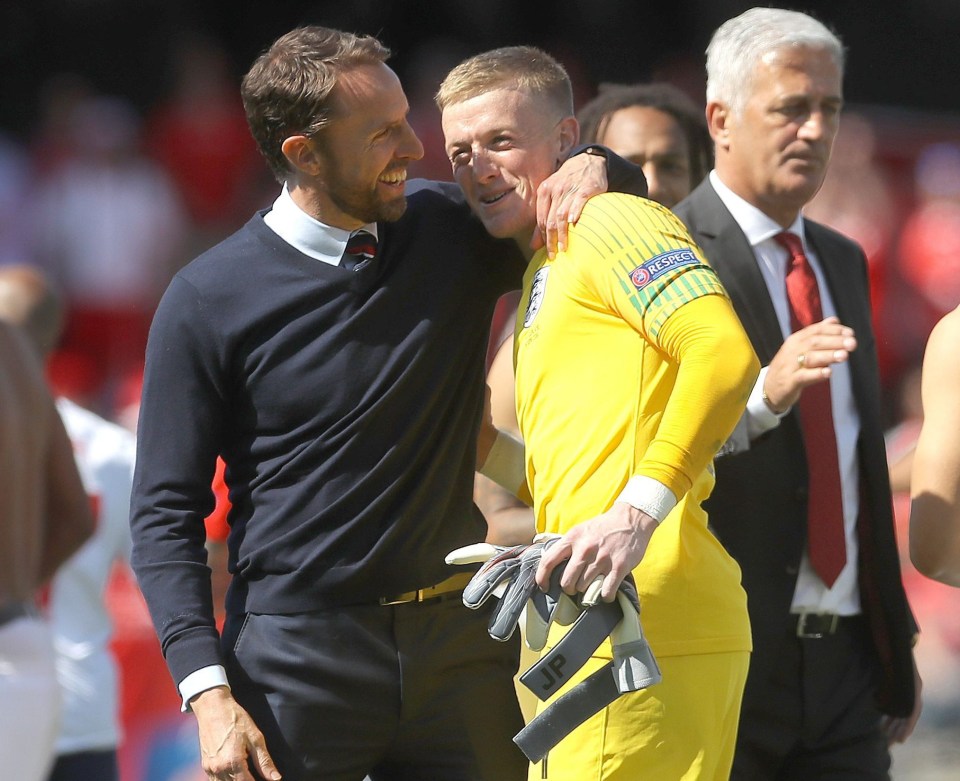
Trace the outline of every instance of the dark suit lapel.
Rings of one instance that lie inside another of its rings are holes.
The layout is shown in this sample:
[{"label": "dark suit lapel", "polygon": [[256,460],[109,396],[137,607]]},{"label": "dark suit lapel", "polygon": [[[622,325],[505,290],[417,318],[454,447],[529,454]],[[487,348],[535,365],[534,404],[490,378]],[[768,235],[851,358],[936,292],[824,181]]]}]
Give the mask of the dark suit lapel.
[{"label": "dark suit lapel", "polygon": [[818,258],[840,321],[854,329],[860,347],[850,355],[851,380],[858,409],[869,415],[877,401],[875,392],[868,391],[869,381],[875,376],[871,354],[875,348],[873,344],[868,284],[857,258],[851,251],[816,224],[807,221],[805,230],[807,238]]}]

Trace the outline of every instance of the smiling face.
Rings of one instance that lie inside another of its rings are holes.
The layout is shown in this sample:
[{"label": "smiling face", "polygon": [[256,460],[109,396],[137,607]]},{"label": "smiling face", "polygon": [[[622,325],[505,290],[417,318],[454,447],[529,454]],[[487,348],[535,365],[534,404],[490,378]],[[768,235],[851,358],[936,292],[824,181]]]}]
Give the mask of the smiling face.
[{"label": "smiling face", "polygon": [[716,168],[723,182],[739,195],[785,227],[792,223],[803,206],[810,201],[822,184],[838,127],[842,101],[841,70],[826,50],[801,47],[791,47],[772,52],[759,63],[755,72],[749,97],[739,117],[721,103],[710,103],[707,110],[711,133],[716,142],[717,156]]},{"label": "smiling face", "polygon": [[650,198],[671,209],[691,191],[690,150],[686,135],[680,125],[670,114],[653,107],[636,105],[616,110],[609,118],[598,141],[620,156],[640,165],[646,178]]},{"label": "smiling face", "polygon": [[547,99],[537,97],[522,89],[501,88],[446,106],[442,112],[442,121],[446,151],[451,162],[454,178],[461,188],[468,203],[493,237],[514,239],[521,248],[525,248],[536,225],[537,187],[554,172],[576,140],[576,120],[572,117],[562,117]]},{"label": "smiling face", "polygon": [[398,220],[406,208],[404,189],[409,163],[423,157],[423,147],[407,120],[409,106],[397,76],[385,64],[358,66],[340,77],[331,95],[333,110],[332,122],[313,141],[319,165],[315,186],[318,218],[328,224],[352,230],[366,223]]}]

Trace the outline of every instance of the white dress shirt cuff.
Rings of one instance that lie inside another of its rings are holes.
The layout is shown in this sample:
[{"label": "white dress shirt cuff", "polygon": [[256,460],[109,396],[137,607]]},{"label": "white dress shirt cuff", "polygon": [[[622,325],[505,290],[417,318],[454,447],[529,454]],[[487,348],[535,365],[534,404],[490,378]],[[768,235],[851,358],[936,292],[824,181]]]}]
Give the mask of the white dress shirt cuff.
[{"label": "white dress shirt cuff", "polygon": [[220,686],[226,686],[230,689],[224,667],[220,665],[211,665],[195,671],[181,681],[178,688],[182,698],[181,712],[191,712],[190,700],[204,691]]},{"label": "white dress shirt cuff", "polygon": [[659,524],[676,505],[678,500],[671,490],[655,479],[641,475],[630,477],[630,479],[615,501],[626,503],[654,518]]},{"label": "white dress shirt cuff", "polygon": [[789,412],[789,408],[781,413],[777,413],[772,410],[764,397],[763,391],[765,378],[769,367],[763,367],[760,371],[757,380],[748,400],[746,408],[748,434],[751,441],[768,431],[778,426],[780,422]]}]

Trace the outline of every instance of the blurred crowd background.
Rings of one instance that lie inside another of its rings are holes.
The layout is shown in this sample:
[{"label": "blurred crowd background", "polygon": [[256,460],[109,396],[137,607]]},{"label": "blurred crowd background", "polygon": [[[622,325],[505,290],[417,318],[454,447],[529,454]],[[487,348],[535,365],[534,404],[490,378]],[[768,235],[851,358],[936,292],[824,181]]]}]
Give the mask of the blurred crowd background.
[{"label": "blurred crowd background", "polygon": [[[50,363],[50,378],[57,390],[109,418],[135,429],[143,349],[154,306],[175,270],[272,202],[278,190],[248,134],[238,94],[239,79],[256,54],[280,34],[301,23],[317,23],[377,35],[396,53],[393,62],[411,100],[412,122],[427,150],[413,175],[449,179],[433,92],[447,70],[466,56],[496,46],[527,42],[544,47],[566,64],[582,105],[602,82],[669,81],[703,103],[703,49],[718,24],[754,4],[729,0],[675,0],[658,4],[627,0],[341,0],[228,4],[172,0],[3,0],[0,14],[0,264],[30,262],[47,270],[70,302],[64,340]],[[960,68],[955,42],[960,16],[958,0],[862,3],[857,0],[811,1],[785,5],[812,13],[835,29],[849,48],[845,112],[827,181],[806,213],[860,241],[868,255],[892,463],[911,449],[921,417],[918,372],[926,337],[938,317],[960,304]],[[114,646],[123,670],[122,714],[126,737],[120,756],[124,781],[199,779],[194,722],[183,715],[135,585],[126,570],[117,570],[109,596],[117,627]],[[924,682],[925,709],[917,735],[895,755],[895,779],[953,779],[960,762],[960,593],[918,576],[905,553],[908,495],[901,490],[896,499],[905,579],[922,631],[918,657]]]}]

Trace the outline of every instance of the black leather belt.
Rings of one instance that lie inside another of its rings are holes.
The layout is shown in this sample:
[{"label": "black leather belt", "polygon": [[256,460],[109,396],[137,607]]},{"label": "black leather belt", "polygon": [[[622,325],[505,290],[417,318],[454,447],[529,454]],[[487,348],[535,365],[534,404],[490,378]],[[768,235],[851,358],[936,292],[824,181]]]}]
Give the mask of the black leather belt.
[{"label": "black leather belt", "polygon": [[22,602],[12,602],[0,607],[0,627],[1,627],[12,621],[17,619],[36,615],[35,609],[29,604]]},{"label": "black leather belt", "polygon": [[840,627],[859,617],[860,616],[843,616],[831,613],[802,613],[794,615],[796,623],[796,636],[805,639],[819,639],[826,636],[835,634]]},{"label": "black leather belt", "polygon": [[379,604],[385,606],[412,603],[420,603],[435,599],[456,596],[462,593],[463,589],[471,579],[474,573],[470,572],[460,572],[432,586],[387,597],[379,598]]}]

